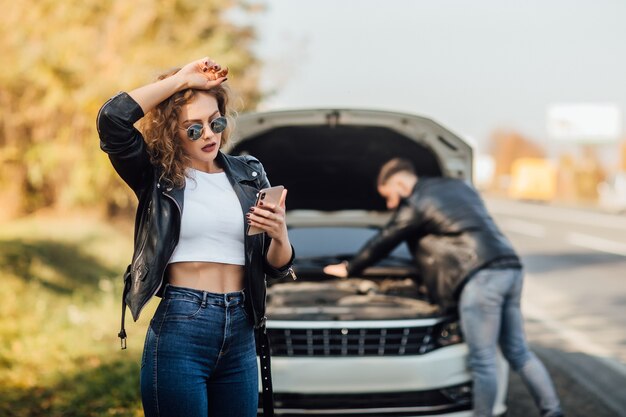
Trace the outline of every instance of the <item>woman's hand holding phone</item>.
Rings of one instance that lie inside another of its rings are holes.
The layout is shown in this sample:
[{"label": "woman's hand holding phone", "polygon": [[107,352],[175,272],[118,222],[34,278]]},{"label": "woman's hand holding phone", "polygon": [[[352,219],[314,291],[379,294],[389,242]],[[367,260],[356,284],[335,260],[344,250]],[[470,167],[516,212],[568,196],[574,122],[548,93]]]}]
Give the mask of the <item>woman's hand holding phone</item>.
[{"label": "woman's hand holding phone", "polygon": [[250,212],[245,215],[249,226],[248,235],[266,232],[271,239],[281,240],[287,240],[287,228],[285,216],[286,208],[285,201],[286,203],[287,190],[281,186],[277,186],[267,189],[261,190],[255,206],[250,208]]}]

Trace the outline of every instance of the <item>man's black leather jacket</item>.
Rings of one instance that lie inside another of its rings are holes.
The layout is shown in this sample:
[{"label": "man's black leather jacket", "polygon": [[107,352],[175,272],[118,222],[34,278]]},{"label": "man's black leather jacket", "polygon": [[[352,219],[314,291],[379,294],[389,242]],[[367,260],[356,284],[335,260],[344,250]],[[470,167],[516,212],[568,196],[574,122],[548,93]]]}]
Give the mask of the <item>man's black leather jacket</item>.
[{"label": "man's black leather jacket", "polygon": [[[161,295],[165,281],[164,273],[168,262],[178,242],[181,216],[184,206],[184,188],[173,188],[161,179],[158,168],[152,165],[142,135],[133,125],[144,115],[140,106],[126,93],[119,93],[104,104],[98,113],[97,124],[101,149],[107,153],[116,171],[135,193],[138,199],[135,223],[133,257],[125,275],[125,287],[124,299],[136,322],[142,309],[152,296]],[[289,275],[295,278],[292,268],[293,256],[287,264],[280,268],[275,268],[266,261],[266,253],[271,239],[264,234],[245,236],[245,269],[246,309],[256,328],[264,326],[265,320],[266,278],[282,278]],[[244,216],[255,203],[257,191],[270,185],[262,164],[253,156],[230,156],[219,151],[217,158],[218,164],[223,168],[232,185],[241,204]],[[120,337],[125,336],[122,318],[122,330]]]},{"label": "man's black leather jacket", "polygon": [[402,201],[387,225],[376,235],[368,241],[362,249],[348,264],[348,272],[350,276],[358,275],[367,267],[381,259],[402,242],[406,241],[416,261],[422,281],[427,288],[432,301],[438,304],[445,311],[455,308],[461,289],[471,275],[480,269],[497,264],[501,267],[521,267],[520,261],[510,243],[497,227],[476,191],[462,180],[436,177],[419,179],[411,195]]}]

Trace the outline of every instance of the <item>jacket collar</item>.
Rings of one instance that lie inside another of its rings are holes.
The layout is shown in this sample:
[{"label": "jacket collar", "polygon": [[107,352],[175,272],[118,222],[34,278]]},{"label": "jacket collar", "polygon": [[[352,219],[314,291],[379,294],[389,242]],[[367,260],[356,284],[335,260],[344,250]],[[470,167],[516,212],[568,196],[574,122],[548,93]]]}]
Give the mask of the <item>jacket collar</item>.
[{"label": "jacket collar", "polygon": [[231,178],[236,182],[244,182],[255,181],[262,174],[254,169],[242,159],[229,155],[225,154],[220,150],[217,155],[216,159],[229,178]]},{"label": "jacket collar", "polygon": [[[251,184],[260,177],[261,173],[254,170],[243,158],[227,155],[219,151],[217,158],[218,162],[224,170],[232,185],[242,208],[243,214],[247,213],[250,207],[255,203],[258,192],[257,188]],[[246,233],[244,240],[252,239]]]},{"label": "jacket collar", "polygon": [[[219,164],[223,169],[233,185],[236,184],[255,181],[261,174],[249,165],[242,159],[224,154],[220,149],[216,157]],[[184,205],[184,185],[180,188],[168,186],[160,181],[157,185],[163,193],[174,199],[178,206],[181,213]],[[243,195],[237,193],[243,207],[244,204]],[[250,202],[245,202],[249,206]]]},{"label": "jacket collar", "polygon": [[[219,164],[224,170],[228,177],[233,179],[236,182],[242,182],[255,181],[261,174],[242,159],[224,153],[220,150],[217,155],[216,158]],[[185,187],[184,185],[180,188],[173,187],[165,181],[159,180],[158,182],[158,186],[161,190],[173,194],[177,194],[173,191],[175,190],[183,191]]]}]

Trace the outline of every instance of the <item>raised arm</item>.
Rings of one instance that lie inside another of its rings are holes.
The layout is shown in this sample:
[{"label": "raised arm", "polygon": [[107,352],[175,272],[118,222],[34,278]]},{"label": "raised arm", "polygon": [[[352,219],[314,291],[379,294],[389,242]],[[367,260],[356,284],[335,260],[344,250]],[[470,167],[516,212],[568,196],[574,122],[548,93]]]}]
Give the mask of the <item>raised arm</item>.
[{"label": "raised arm", "polygon": [[221,68],[216,62],[206,56],[205,58],[191,62],[180,69],[177,73],[172,76],[138,88],[133,90],[128,93],[133,100],[139,104],[145,114],[152,110],[160,103],[177,92],[190,88],[207,90],[222,83],[227,80],[226,76],[228,72],[227,68]]},{"label": "raised arm", "polygon": [[153,109],[160,103],[177,92],[187,88],[209,89],[226,81],[227,68],[223,69],[211,59],[205,58],[187,64],[172,76],[133,90],[129,93],[121,93],[108,100],[99,111],[97,118],[97,127],[100,139],[100,148],[108,154],[113,166],[123,180],[139,195],[145,186],[150,183],[151,177],[154,173],[142,135],[134,126],[136,122]]}]

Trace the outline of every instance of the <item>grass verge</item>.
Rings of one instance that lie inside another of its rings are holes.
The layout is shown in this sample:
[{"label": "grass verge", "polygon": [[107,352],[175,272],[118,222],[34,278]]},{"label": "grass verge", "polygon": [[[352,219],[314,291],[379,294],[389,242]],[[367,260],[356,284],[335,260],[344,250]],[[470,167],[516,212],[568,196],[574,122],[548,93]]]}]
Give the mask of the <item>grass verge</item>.
[{"label": "grass verge", "polygon": [[128,350],[121,351],[117,335],[121,310],[122,274],[132,252],[132,227],[118,228],[94,218],[40,218],[34,217],[3,224],[0,230],[0,269],[2,276],[0,311],[0,415],[13,417],[40,416],[142,416],[139,392],[139,363],[146,327],[156,305],[155,299],[150,303],[137,323],[127,320]]}]

